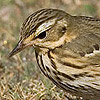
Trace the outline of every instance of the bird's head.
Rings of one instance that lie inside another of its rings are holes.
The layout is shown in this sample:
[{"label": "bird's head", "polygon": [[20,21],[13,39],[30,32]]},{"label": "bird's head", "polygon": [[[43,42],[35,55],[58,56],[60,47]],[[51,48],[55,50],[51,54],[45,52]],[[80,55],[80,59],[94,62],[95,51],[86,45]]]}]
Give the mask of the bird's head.
[{"label": "bird's head", "polygon": [[65,42],[66,38],[66,34],[68,34],[68,28],[71,22],[70,18],[71,16],[63,11],[62,10],[52,9],[43,9],[41,10],[40,10],[34,13],[27,18],[22,25],[20,33],[20,39],[17,45],[11,52],[9,55],[9,57],[10,57],[21,51],[25,48],[30,46],[34,46],[34,48],[40,48],[53,49],[60,46]]}]

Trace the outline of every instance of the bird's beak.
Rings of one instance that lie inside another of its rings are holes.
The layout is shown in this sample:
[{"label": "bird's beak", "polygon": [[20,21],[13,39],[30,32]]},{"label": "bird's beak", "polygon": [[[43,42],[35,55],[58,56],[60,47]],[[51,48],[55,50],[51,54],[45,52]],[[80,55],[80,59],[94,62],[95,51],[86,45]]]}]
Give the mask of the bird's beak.
[{"label": "bird's beak", "polygon": [[13,50],[9,53],[8,57],[12,57],[13,56],[24,49],[24,48],[28,47],[20,41],[18,43]]}]

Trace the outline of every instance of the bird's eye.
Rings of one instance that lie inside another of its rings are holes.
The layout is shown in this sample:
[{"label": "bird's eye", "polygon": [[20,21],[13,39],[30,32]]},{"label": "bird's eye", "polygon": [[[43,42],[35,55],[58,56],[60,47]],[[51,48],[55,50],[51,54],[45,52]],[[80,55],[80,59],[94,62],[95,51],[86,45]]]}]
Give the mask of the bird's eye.
[{"label": "bird's eye", "polygon": [[45,31],[41,33],[37,36],[37,38],[42,39],[46,37],[46,31]]}]

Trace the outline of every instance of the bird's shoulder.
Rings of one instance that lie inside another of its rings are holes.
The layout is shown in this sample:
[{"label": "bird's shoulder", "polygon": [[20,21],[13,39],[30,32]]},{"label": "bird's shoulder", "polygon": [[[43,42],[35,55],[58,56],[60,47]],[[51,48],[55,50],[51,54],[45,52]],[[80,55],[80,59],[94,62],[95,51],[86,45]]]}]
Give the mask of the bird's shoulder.
[{"label": "bird's shoulder", "polygon": [[83,52],[84,52],[88,54],[93,52],[94,50],[99,51],[100,51],[100,33],[86,33],[88,34],[83,34],[79,36],[78,36],[70,41],[70,42],[64,44],[64,48],[67,48],[74,52],[80,52],[78,51]]}]

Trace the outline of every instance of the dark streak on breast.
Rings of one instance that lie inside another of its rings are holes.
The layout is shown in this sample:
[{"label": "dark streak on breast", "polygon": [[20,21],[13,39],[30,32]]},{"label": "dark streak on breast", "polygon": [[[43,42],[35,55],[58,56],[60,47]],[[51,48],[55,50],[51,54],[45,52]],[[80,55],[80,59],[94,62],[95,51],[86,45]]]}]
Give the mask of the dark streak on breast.
[{"label": "dark streak on breast", "polygon": [[51,73],[51,72],[48,66],[46,66],[47,71]]},{"label": "dark streak on breast", "polygon": [[56,64],[52,59],[50,60],[52,64],[52,66],[56,71],[57,67],[56,69]]},{"label": "dark streak on breast", "polygon": [[58,71],[58,75],[62,76],[72,81],[76,80],[72,77],[64,73]]},{"label": "dark streak on breast", "polygon": [[[39,59],[38,52],[37,54],[35,50],[36,57],[37,63],[40,69],[45,76],[47,76],[43,69],[42,69],[40,64],[39,63]],[[40,60],[42,61],[41,64],[43,64],[42,58],[42,56],[40,56]],[[43,65],[43,66],[44,66],[45,65]]]},{"label": "dark streak on breast", "polygon": [[87,75],[88,73],[89,72],[85,72],[77,74],[72,74],[72,76],[74,76],[76,78],[83,77]]},{"label": "dark streak on breast", "polygon": [[55,77],[58,81],[62,81],[60,77],[56,76]]},{"label": "dark streak on breast", "polygon": [[57,67],[56,69],[56,64],[53,60],[54,58],[50,55],[50,51],[48,51],[48,56],[52,65],[51,65],[56,71]]},{"label": "dark streak on breast", "polygon": [[46,70],[43,63],[42,55],[41,54],[40,58],[43,69],[46,71]]}]

